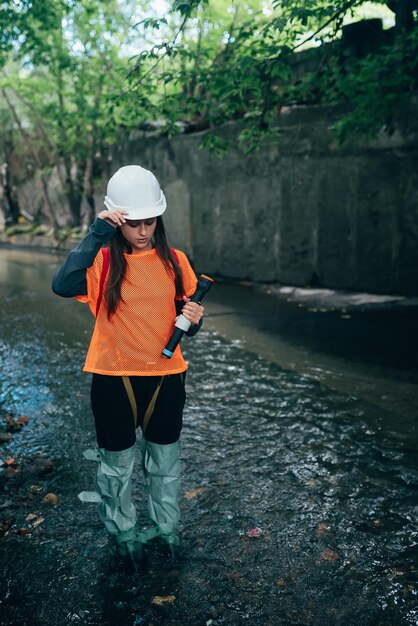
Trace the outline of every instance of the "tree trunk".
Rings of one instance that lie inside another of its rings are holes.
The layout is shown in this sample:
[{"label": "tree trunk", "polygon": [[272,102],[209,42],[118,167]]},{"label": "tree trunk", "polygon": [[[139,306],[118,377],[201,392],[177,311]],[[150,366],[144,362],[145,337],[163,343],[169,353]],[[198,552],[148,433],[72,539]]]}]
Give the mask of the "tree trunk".
[{"label": "tree trunk", "polygon": [[418,4],[417,0],[393,0],[388,3],[389,8],[394,12],[396,17],[395,24],[396,29],[398,32],[411,31],[414,27],[414,11],[418,10]]},{"label": "tree trunk", "polygon": [[2,166],[1,170],[2,178],[2,184],[6,201],[5,206],[5,225],[17,224],[20,212],[18,200],[15,188],[12,183],[11,177],[9,169],[9,165],[6,161]]},{"label": "tree trunk", "polygon": [[44,202],[44,207],[46,210],[46,214],[54,228],[58,228],[58,225],[55,214],[50,201],[47,184],[45,177],[42,173],[43,165],[37,151],[33,146],[28,133],[25,131],[15,108],[8,96],[6,89],[3,88],[1,91],[18,128],[22,136],[23,140],[37,167],[40,173],[40,179]]},{"label": "tree trunk", "polygon": [[91,150],[87,159],[86,164],[84,180],[84,191],[88,209],[87,218],[89,225],[94,221],[96,212],[95,207],[94,191],[93,176],[93,163],[94,157]]}]

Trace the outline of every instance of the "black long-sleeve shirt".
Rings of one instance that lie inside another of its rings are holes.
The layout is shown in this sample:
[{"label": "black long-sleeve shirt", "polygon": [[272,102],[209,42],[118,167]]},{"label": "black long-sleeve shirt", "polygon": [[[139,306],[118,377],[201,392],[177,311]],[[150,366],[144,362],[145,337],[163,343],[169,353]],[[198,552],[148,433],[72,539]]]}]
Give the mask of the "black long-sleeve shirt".
[{"label": "black long-sleeve shirt", "polygon": [[[76,296],[87,295],[87,281],[86,274],[87,270],[93,263],[95,258],[103,245],[107,244],[112,238],[116,232],[116,228],[100,218],[96,218],[90,227],[87,235],[74,249],[69,252],[66,259],[54,276],[52,282],[52,289],[55,294],[64,297],[72,297]],[[194,336],[200,329],[202,321],[198,324],[192,325],[185,335],[189,336]],[[175,301],[177,314],[181,313],[184,302],[177,300]]]}]

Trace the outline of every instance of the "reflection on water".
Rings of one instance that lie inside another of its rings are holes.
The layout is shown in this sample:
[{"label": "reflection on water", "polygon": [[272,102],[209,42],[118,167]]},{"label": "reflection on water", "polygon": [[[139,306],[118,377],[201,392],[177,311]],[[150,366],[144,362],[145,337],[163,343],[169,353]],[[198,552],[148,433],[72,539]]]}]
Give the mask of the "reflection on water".
[{"label": "reflection on water", "polygon": [[[213,625],[346,625],[394,626],[417,623],[414,548],[417,542],[416,507],[418,468],[413,449],[389,434],[378,433],[370,426],[375,408],[258,358],[213,332],[203,331],[183,344],[190,368],[183,440],[182,528],[185,556],[181,570],[166,571],[154,553],[150,554],[150,572],[141,578],[126,575],[115,562],[93,507],[78,504],[74,494],[91,486],[94,469],[81,459],[81,450],[95,441],[88,403],[89,377],[80,372],[91,323],[86,307],[54,297],[48,290],[54,264],[51,257],[40,258],[35,269],[26,267],[0,313],[1,402],[10,409],[30,416],[30,423],[8,444],[0,449],[0,459],[12,455],[23,461],[36,453],[52,456],[55,461],[54,488],[61,498],[56,509],[41,511],[46,519],[40,536],[21,538],[12,533],[1,541],[4,581],[0,593],[3,625],[115,624]],[[138,475],[134,489],[141,522],[145,522],[142,478]],[[27,513],[42,506],[28,501]],[[155,603],[156,595],[167,599],[161,606]]]}]

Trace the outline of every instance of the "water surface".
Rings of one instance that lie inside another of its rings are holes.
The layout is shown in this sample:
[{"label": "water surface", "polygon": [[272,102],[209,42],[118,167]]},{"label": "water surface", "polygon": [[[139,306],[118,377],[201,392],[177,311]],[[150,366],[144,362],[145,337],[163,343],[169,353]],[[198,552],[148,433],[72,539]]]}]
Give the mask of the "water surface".
[{"label": "water surface", "polygon": [[[0,313],[1,409],[28,415],[31,422],[0,448],[0,460],[14,457],[21,470],[7,477],[4,465],[0,467],[0,517],[13,514],[17,520],[1,541],[0,613],[3,626],[54,626],[58,624],[199,626],[241,625],[396,626],[416,623],[417,461],[413,441],[396,435],[396,415],[389,411],[384,416],[385,429],[373,427],[382,421],[382,409],[353,395],[331,388],[296,371],[287,370],[243,348],[242,342],[229,341],[216,331],[216,316],[197,337],[183,342],[189,364],[188,397],[183,434],[182,533],[185,555],[180,569],[167,570],[155,552],[149,552],[149,572],[142,576],[127,574],[117,562],[92,505],[82,505],[75,496],[80,490],[92,488],[94,467],[81,457],[82,450],[95,442],[89,406],[89,376],[80,372],[93,322],[86,306],[54,296],[48,286],[57,261],[53,256],[0,249],[0,291],[3,304]],[[138,466],[134,493],[141,523],[145,523],[144,486]],[[32,467],[36,459],[53,459],[54,468],[49,474],[36,474]],[[42,503],[42,496],[49,490],[60,496],[56,508]],[[25,518],[31,513],[44,519],[35,529]],[[35,482],[42,490],[39,494],[29,491]],[[18,535],[22,526],[31,529],[27,536]]]}]

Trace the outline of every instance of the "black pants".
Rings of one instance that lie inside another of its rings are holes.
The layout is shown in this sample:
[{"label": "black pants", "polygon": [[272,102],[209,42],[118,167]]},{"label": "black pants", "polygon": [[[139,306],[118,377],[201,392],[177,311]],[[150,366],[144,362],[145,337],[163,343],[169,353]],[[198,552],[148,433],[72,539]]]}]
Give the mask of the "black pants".
[{"label": "black pants", "polygon": [[[133,412],[126,390],[121,377],[93,374],[91,390],[91,404],[95,422],[97,441],[99,447],[112,451],[120,451],[132,446],[136,440],[136,433]],[[182,417],[186,396],[184,382],[186,373],[169,375],[164,377],[145,435],[147,440],[159,444],[171,444],[178,440],[182,427]],[[138,420],[138,427],[142,428],[143,418],[159,381],[161,377],[131,376],[130,379],[137,404]]]}]

